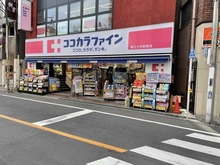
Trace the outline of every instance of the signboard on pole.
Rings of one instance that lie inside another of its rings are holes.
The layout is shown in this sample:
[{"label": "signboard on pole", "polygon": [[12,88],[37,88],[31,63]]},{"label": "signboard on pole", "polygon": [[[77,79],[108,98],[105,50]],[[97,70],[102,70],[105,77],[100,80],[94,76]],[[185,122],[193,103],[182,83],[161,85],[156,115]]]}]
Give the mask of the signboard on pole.
[{"label": "signboard on pole", "polygon": [[5,6],[7,11],[8,17],[9,18],[13,20],[16,20],[16,8],[17,4],[16,6],[16,0],[8,0],[4,1],[6,2]]},{"label": "signboard on pole", "polygon": [[18,29],[21,30],[27,31],[31,31],[31,2],[26,0],[20,0],[18,4]]},{"label": "signboard on pole", "polygon": [[196,55],[195,52],[194,48],[192,47],[189,54],[189,58],[195,58]]}]

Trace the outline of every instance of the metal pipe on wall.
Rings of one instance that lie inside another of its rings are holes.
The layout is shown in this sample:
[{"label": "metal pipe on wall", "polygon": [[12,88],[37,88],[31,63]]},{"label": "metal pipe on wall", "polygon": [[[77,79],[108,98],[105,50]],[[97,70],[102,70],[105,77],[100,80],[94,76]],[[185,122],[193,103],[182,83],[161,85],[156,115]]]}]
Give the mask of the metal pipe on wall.
[{"label": "metal pipe on wall", "polygon": [[[192,72],[192,62],[193,58],[190,58],[189,63],[189,67],[188,82],[187,98],[187,110],[186,108],[187,112],[186,118],[188,121],[189,106],[190,106],[189,102],[190,104],[190,100],[191,96],[190,98],[191,88],[191,80],[192,76],[191,78]],[[192,19],[191,35],[191,42],[190,40],[191,47],[194,47],[194,43],[195,31],[196,15],[196,0],[193,0],[193,4]]]}]

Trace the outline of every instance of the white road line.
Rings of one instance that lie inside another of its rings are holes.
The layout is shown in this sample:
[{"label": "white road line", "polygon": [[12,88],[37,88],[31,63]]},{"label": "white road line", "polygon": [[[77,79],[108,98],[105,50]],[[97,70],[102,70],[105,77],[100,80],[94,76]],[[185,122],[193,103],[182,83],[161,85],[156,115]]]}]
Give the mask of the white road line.
[{"label": "white road line", "polygon": [[83,115],[88,114],[94,112],[91,110],[85,110],[77,112],[76,112],[64,115],[49,119],[33,123],[34,124],[41,126],[43,126],[59,122],[70,119],[76,117],[82,116]]},{"label": "white road line", "polygon": [[109,156],[109,157],[104,158],[90,163],[87,163],[87,165],[134,165],[123,161]]},{"label": "white road line", "polygon": [[144,146],[142,147],[130,150],[131,151],[148,157],[162,161],[170,164],[177,165],[214,165],[206,162],[205,162],[190,158],[176,154],[169,152],[165,151],[150,147],[146,146]]},{"label": "white road line", "polygon": [[168,140],[161,142],[163,143],[175,146],[182,148],[185,148],[186,149],[195,151],[207,154],[215,156],[220,157],[220,149],[215,148],[211,147],[198,144],[185,141],[176,139],[172,139]]},{"label": "white road line", "polygon": [[186,136],[198,139],[206,141],[208,141],[216,143],[220,143],[220,137],[216,137],[202,134],[198,133],[194,133],[190,134],[186,135]]},{"label": "white road line", "polygon": [[[216,133],[204,131],[194,129],[180,126],[173,125],[171,124],[163,123],[155,121],[148,120],[137,118],[121,115],[110,113],[94,110],[93,110],[94,112],[102,114],[110,115],[112,116],[124,118],[133,120],[140,121],[148,123],[156,124],[165,126],[174,128],[186,130],[196,132],[203,133],[211,135],[219,136],[220,138],[220,134],[218,133]],[[79,107],[66,105],[62,104],[55,103],[43,101],[31,99],[19,97],[7,95],[1,95],[4,97],[14,98],[17,99],[30,101],[40,103],[52,105],[64,107],[76,109],[83,110],[87,109],[85,108]]]}]

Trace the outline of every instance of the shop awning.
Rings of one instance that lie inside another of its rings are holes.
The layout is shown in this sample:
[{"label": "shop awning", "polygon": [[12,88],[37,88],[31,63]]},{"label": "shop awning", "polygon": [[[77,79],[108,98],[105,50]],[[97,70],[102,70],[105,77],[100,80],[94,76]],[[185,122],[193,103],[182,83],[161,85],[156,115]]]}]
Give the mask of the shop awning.
[{"label": "shop awning", "polygon": [[170,61],[171,55],[158,55],[156,56],[139,56],[133,57],[135,56],[130,57],[126,56],[122,57],[101,57],[83,58],[52,58],[54,57],[48,58],[26,58],[26,62],[43,63],[162,63]]}]

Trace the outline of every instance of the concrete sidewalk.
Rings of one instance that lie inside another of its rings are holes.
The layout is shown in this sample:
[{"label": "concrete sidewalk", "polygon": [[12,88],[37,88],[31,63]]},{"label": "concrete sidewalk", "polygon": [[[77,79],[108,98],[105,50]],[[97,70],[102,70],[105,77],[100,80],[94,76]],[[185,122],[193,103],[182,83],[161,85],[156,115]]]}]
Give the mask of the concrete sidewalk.
[{"label": "concrete sidewalk", "polygon": [[[66,100],[71,100],[75,101],[88,103],[92,104],[96,104],[103,105],[111,107],[117,107],[121,108],[134,110],[139,111],[156,113],[166,115],[178,117],[186,118],[187,113],[186,112],[184,109],[181,109],[181,113],[179,114],[174,113],[170,112],[166,112],[153,110],[149,110],[140,108],[126,107],[125,108],[125,104],[123,100],[122,101],[108,100],[109,101],[102,99],[104,98],[99,97],[87,96],[70,96],[70,92],[63,92],[59,93],[51,93],[46,95],[46,97],[55,98]],[[196,119],[196,118],[193,114],[189,113],[188,114],[188,118],[191,119]]]},{"label": "concrete sidewalk", "polygon": [[[205,120],[206,116],[204,115],[195,115],[196,119],[204,123],[205,123]],[[220,126],[220,117],[214,117],[213,120],[213,125],[217,125]]]}]

